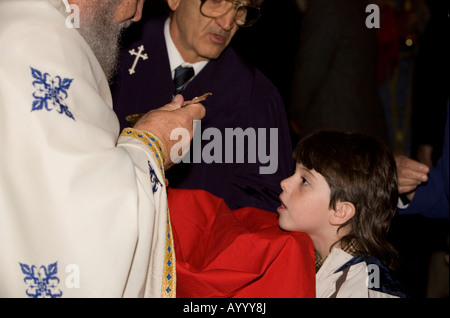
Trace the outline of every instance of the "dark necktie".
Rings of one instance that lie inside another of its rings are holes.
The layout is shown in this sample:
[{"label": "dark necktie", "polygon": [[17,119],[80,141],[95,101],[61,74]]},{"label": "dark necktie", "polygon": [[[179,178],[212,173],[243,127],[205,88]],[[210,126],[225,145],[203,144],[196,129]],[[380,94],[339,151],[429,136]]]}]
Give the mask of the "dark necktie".
[{"label": "dark necktie", "polygon": [[184,67],[180,66],[175,70],[174,83],[175,88],[174,92],[174,96],[181,93],[184,89],[186,86],[188,82],[194,75],[194,69],[191,67]]}]

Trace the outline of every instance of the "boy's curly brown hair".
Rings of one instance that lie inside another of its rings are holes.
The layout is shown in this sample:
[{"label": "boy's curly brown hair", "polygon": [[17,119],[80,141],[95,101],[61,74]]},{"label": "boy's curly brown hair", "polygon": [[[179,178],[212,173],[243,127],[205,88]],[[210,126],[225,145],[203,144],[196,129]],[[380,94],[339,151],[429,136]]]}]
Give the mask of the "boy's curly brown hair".
[{"label": "boy's curly brown hair", "polygon": [[355,245],[358,255],[365,257],[376,257],[389,267],[395,268],[397,261],[397,253],[388,240],[388,233],[391,222],[395,214],[398,200],[397,173],[395,160],[390,150],[382,143],[373,137],[361,134],[326,130],[311,134],[300,141],[294,152],[294,159],[309,169],[317,171],[325,178],[331,190],[330,208],[336,209],[336,203],[347,201],[353,203],[356,209],[354,216],[339,228],[346,227],[351,231],[338,241],[344,247],[351,243]]}]

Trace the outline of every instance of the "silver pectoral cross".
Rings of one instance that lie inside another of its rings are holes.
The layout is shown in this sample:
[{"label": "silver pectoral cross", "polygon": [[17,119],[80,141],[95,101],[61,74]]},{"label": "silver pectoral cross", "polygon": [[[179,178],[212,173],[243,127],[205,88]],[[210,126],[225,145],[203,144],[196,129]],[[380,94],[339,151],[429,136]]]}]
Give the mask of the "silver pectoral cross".
[{"label": "silver pectoral cross", "polygon": [[148,55],[146,54],[142,54],[144,50],[145,50],[144,45],[142,45],[138,47],[138,51],[139,50],[137,53],[134,49],[129,51],[130,55],[135,55],[136,57],[133,64],[132,68],[129,69],[130,76],[131,75],[135,74],[135,69],[139,61],[139,59],[147,60],[148,59]]}]

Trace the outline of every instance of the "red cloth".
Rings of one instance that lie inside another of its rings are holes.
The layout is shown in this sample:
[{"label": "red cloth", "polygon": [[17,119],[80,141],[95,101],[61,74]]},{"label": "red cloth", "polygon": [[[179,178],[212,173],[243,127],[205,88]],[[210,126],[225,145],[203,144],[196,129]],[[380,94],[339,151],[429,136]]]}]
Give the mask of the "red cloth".
[{"label": "red cloth", "polygon": [[277,214],[254,208],[243,208],[231,212],[223,200],[201,190],[182,190],[168,189],[168,198],[176,255],[177,277],[177,297],[188,298],[240,297],[245,298],[310,298],[315,297],[315,279],[314,250],[310,238],[302,233],[283,232],[278,225]]}]

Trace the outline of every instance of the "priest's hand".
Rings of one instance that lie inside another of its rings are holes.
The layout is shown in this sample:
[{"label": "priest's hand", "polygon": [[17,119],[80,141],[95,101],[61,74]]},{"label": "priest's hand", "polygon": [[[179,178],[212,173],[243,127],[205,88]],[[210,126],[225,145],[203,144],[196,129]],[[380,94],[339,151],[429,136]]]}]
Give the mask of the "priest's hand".
[{"label": "priest's hand", "polygon": [[[190,143],[193,137],[194,124],[194,120],[200,120],[205,116],[206,112],[204,106],[198,103],[189,105],[185,107],[180,107],[183,105],[184,99],[181,95],[177,95],[171,103],[160,108],[148,112],[135,124],[133,128],[141,130],[145,130],[150,132],[159,138],[163,145],[164,157],[165,158],[164,165],[165,170],[169,169],[174,163],[171,154],[172,147],[177,143],[177,148],[184,149],[189,149]],[[172,137],[175,130],[180,128],[184,131],[189,134],[188,138],[181,138],[181,140]]]}]

